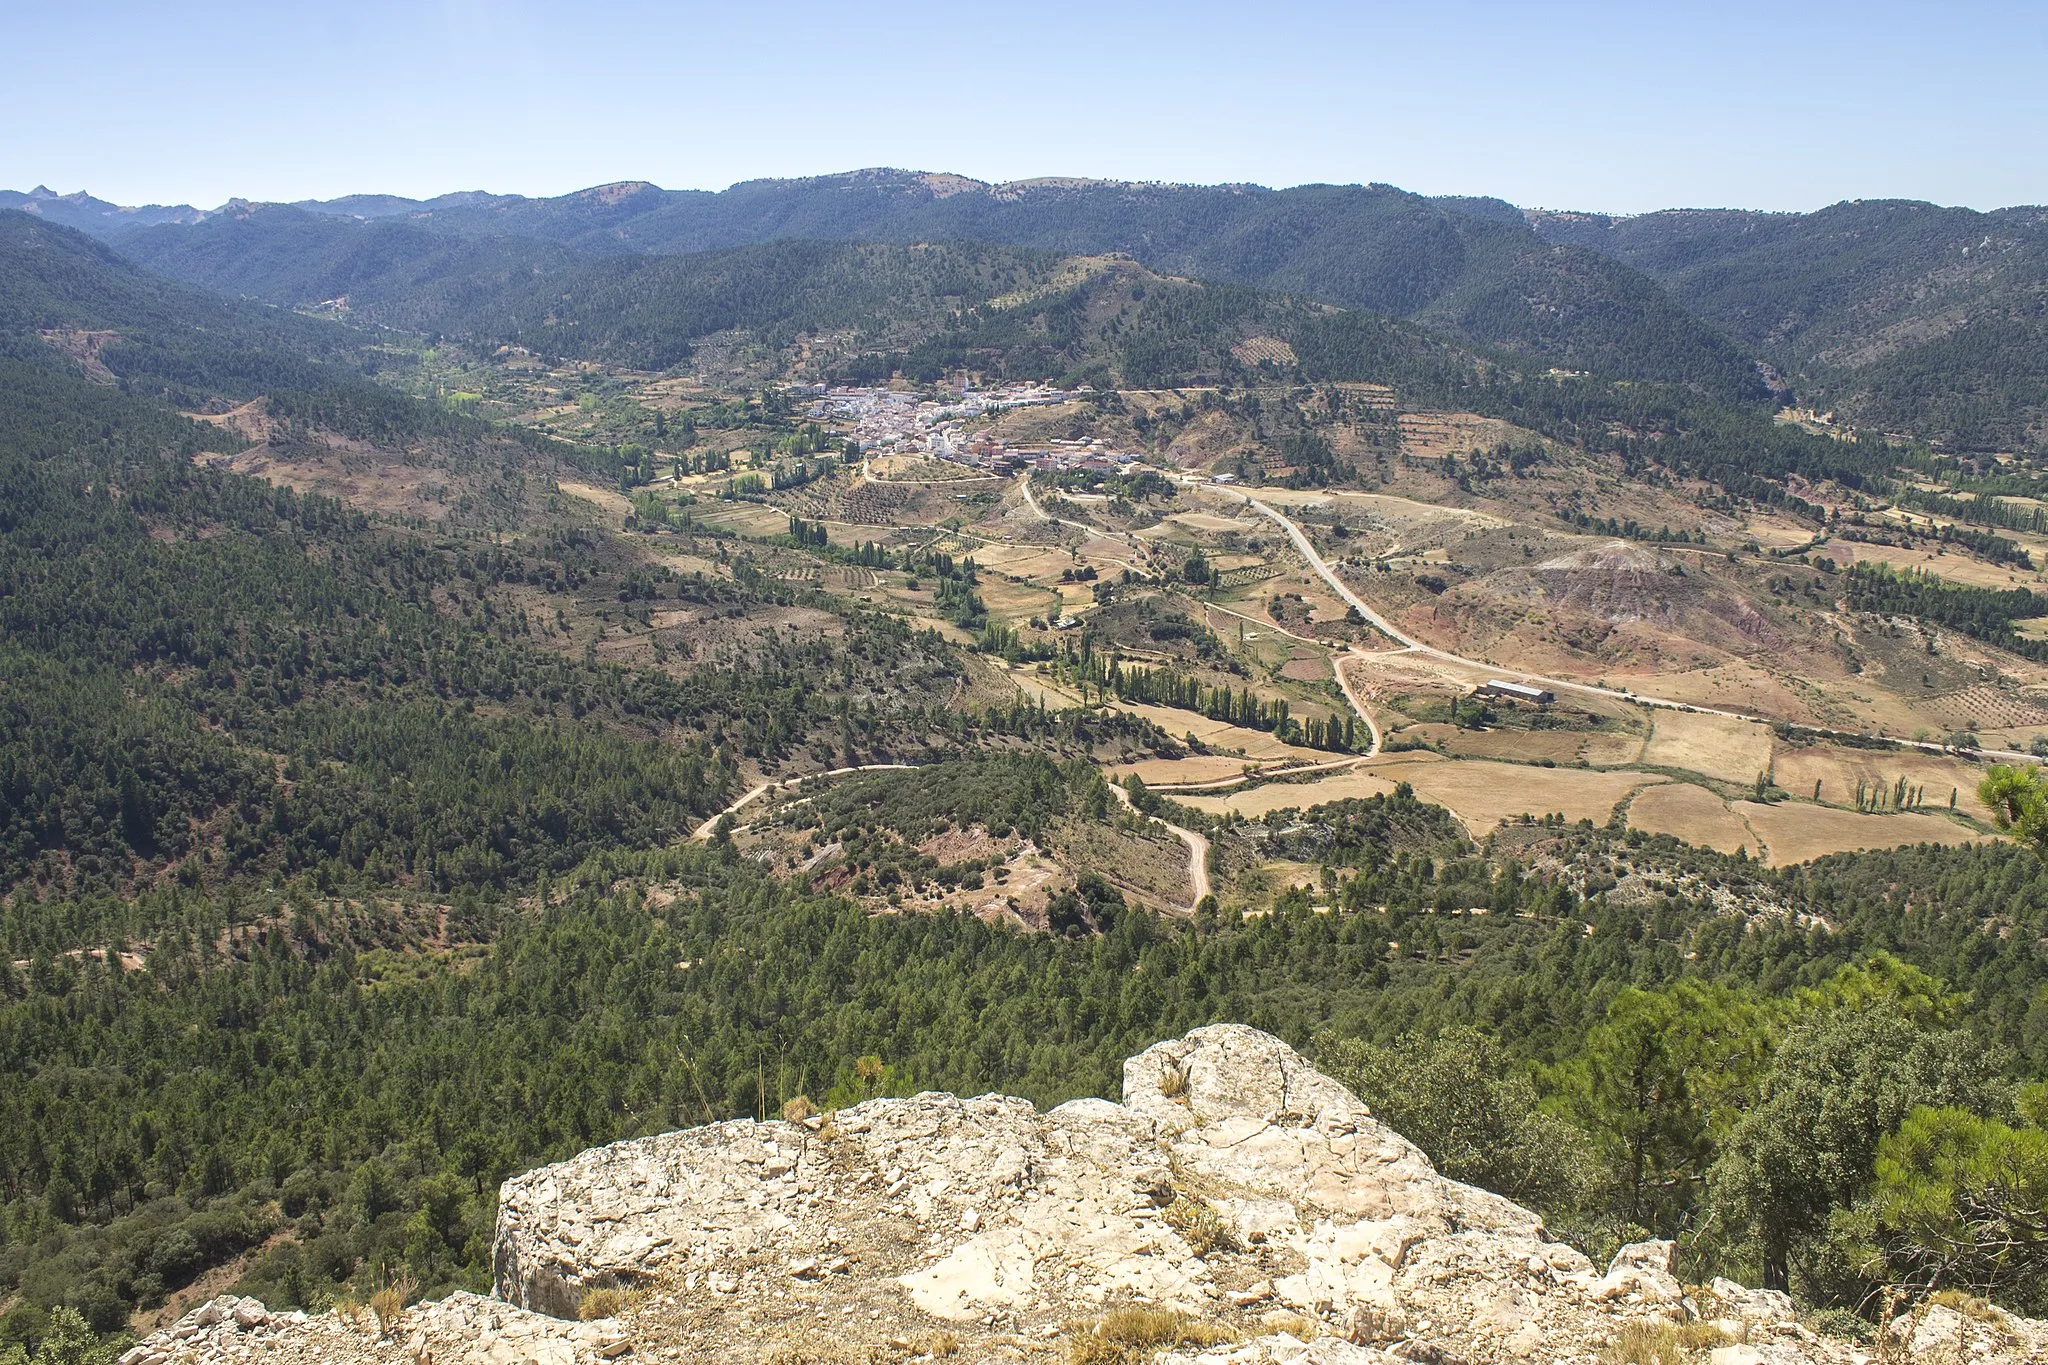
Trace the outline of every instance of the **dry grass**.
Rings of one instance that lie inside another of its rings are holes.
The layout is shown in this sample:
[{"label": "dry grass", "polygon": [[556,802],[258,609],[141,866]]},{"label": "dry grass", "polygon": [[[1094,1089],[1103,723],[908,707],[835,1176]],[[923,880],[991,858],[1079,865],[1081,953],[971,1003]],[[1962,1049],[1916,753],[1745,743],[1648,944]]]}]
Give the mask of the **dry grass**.
[{"label": "dry grass", "polygon": [[1622,1327],[1613,1343],[1600,1356],[1605,1365],[1693,1365],[1706,1359],[1712,1349],[1732,1343],[1729,1335],[1709,1322],[1683,1323],[1636,1321]]},{"label": "dry grass", "polygon": [[1246,760],[1232,756],[1205,755],[1176,759],[1146,759],[1105,770],[1105,776],[1115,782],[1130,773],[1135,773],[1149,785],[1199,783],[1240,777],[1246,766]]},{"label": "dry grass", "polygon": [[1170,1311],[1138,1308],[1125,1308],[1112,1311],[1092,1323],[1076,1324],[1071,1330],[1073,1337],[1068,1353],[1068,1365],[1138,1365],[1165,1348],[1212,1346],[1235,1340],[1235,1334],[1222,1325]]},{"label": "dry grass", "polygon": [[1683,769],[1729,782],[1748,783],[1771,767],[1772,735],[1767,727],[1758,723],[1705,714],[1660,709],[1654,712],[1654,729],[1641,759],[1645,765]]},{"label": "dry grass", "polygon": [[615,1317],[638,1306],[650,1298],[654,1292],[654,1285],[647,1284],[625,1288],[608,1286],[590,1290],[584,1294],[578,1305],[578,1318],[583,1321],[594,1321]]},{"label": "dry grass", "polygon": [[1524,813],[1539,817],[1555,812],[1571,822],[1589,818],[1598,827],[1606,824],[1616,803],[1641,788],[1664,780],[1649,774],[1565,768],[1550,769],[1509,765],[1482,760],[1442,761],[1408,761],[1373,767],[1375,776],[1410,782],[1419,798],[1448,807],[1476,837]]},{"label": "dry grass", "polygon": [[376,1320],[380,1337],[389,1337],[402,1314],[407,1303],[419,1288],[418,1282],[408,1273],[401,1272],[397,1277],[383,1284],[372,1296],[369,1303],[369,1310]]},{"label": "dry grass", "polygon": [[1808,861],[1829,853],[1882,848],[1925,842],[1948,845],[1974,842],[1987,838],[1940,814],[1868,815],[1795,801],[1769,805],[1740,801],[1732,807],[1748,820],[1768,846],[1770,865],[1781,866]]},{"label": "dry grass", "polygon": [[1165,1210],[1164,1221],[1188,1243],[1195,1256],[1205,1259],[1213,1253],[1239,1250],[1235,1232],[1201,1199],[1182,1196]]},{"label": "dry grass", "polygon": [[1960,1289],[1949,1288],[1937,1291],[1929,1297],[1928,1303],[1950,1308],[1968,1318],[1994,1327],[2002,1331],[2006,1329],[2007,1319],[2003,1311],[1989,1301]]},{"label": "dry grass", "polygon": [[1812,798],[1818,782],[1822,804],[1851,808],[1858,782],[1889,788],[1900,778],[1924,789],[1929,806],[1945,810],[1950,790],[1959,790],[1959,807],[1972,814],[1978,814],[1972,795],[1983,774],[1983,767],[1960,760],[1916,751],[1858,751],[1825,744],[1782,749],[1774,761],[1777,785],[1794,796]]},{"label": "dry grass", "polygon": [[[571,480],[558,480],[557,487],[564,493],[595,505],[604,511],[623,518],[634,511],[631,500],[614,490],[602,489],[591,485]],[[700,516],[699,520],[707,520]]]},{"label": "dry grass", "polygon": [[1314,1341],[1321,1333],[1320,1324],[1313,1318],[1300,1314],[1274,1313],[1262,1318],[1262,1325],[1267,1332],[1290,1335],[1301,1341]]},{"label": "dry grass", "polygon": [[1355,768],[1337,771],[1336,775],[1305,782],[1272,783],[1240,792],[1210,796],[1192,794],[1177,798],[1194,807],[1218,814],[1233,811],[1247,818],[1256,819],[1275,809],[1301,809],[1347,799],[1362,799],[1393,792],[1397,781]]},{"label": "dry grass", "polygon": [[368,1310],[352,1294],[344,1293],[333,1301],[332,1310],[345,1324],[358,1331],[367,1330]]}]

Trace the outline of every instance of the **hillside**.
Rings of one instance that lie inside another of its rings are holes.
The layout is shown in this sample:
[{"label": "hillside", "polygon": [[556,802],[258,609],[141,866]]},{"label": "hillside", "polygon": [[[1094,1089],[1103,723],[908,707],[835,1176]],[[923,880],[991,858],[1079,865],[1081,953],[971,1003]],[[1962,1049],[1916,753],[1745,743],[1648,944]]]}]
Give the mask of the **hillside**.
[{"label": "hillside", "polygon": [[[2048,382],[2042,371],[2041,297],[2048,286],[2048,229],[2038,208],[1980,212],[1899,201],[1858,201],[1803,215],[1682,209],[1627,217],[1514,209],[1498,199],[1418,197],[1387,186],[1208,187],[1050,179],[993,186],[955,176],[872,170],[798,180],[744,182],[721,192],[675,192],[631,181],[544,200],[466,192],[423,201],[371,195],[303,204],[292,247],[186,232],[251,213],[238,203],[220,212],[78,210],[65,220],[116,237],[154,268],[230,293],[329,299],[369,284],[349,262],[411,260],[410,289],[432,296],[451,278],[560,267],[560,252],[688,254],[784,240],[888,242],[974,241],[1078,255],[1123,254],[1162,274],[1241,284],[1413,320],[1447,335],[1560,369],[1685,383],[1724,401],[1763,397],[1752,360],[1768,361],[1803,405],[1837,410],[1844,421],[1927,437],[1964,451],[2027,446],[2041,441]],[[470,239],[467,246],[438,245],[418,233]],[[32,206],[57,216],[52,199]]]},{"label": "hillside", "polygon": [[[1310,370],[1390,382],[1450,363],[1472,375],[1490,362],[1419,328],[1383,319],[1338,315],[1299,298],[1163,276],[1123,256],[1065,257],[1046,251],[962,241],[905,245],[797,240],[680,255],[590,255],[521,238],[449,238],[412,222],[356,221],[273,207],[218,216],[197,227],[159,229],[122,238],[121,250],[146,266],[221,293],[251,295],[286,307],[325,303],[354,321],[458,337],[488,349],[502,344],[651,371],[680,365],[700,339],[733,331],[777,353],[801,343],[812,364],[858,374],[899,368],[926,381],[964,364],[1007,379],[1053,379],[1091,375],[1128,387],[1210,382],[1253,372],[1231,348],[1258,335],[1276,336],[1311,354]],[[1491,302],[1471,299],[1467,311],[1477,319]]]},{"label": "hillside", "polygon": [[1857,201],[1802,215],[1719,211],[1672,211],[1619,219],[1584,214],[1530,214],[1544,239],[1600,251],[1662,282],[1677,301],[1787,372],[1809,405],[1839,408],[1844,419],[1883,428],[1919,432],[1967,450],[2039,444],[2048,432],[2048,225],[2043,210],[2019,208],[1986,213],[1905,201]]},{"label": "hillside", "polygon": [[232,302],[167,280],[130,262],[90,236],[19,211],[0,210],[0,335],[15,354],[44,354],[41,346],[22,352],[23,339],[34,336],[75,354],[95,373],[149,386],[167,394],[185,389],[246,397],[269,384],[306,387],[337,380],[364,360],[361,339],[260,304]]}]

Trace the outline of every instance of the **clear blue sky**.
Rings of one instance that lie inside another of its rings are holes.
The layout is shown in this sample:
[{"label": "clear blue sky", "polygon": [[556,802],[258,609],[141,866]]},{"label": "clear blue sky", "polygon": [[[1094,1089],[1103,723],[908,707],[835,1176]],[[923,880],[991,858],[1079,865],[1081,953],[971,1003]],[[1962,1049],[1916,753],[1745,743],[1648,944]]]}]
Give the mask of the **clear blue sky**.
[{"label": "clear blue sky", "polygon": [[1390,182],[1419,192],[1499,195],[1524,205],[1634,211],[1667,206],[1809,208],[1851,197],[1910,197],[1982,207],[2048,201],[2048,2],[1930,4],[1455,3],[1112,3],[654,3],[515,0],[106,0],[92,5],[0,0],[0,49],[8,53],[0,188],[82,189],[125,203],[287,199],[377,190],[419,196],[462,188],[546,195],[622,178],[715,189],[739,180],[892,164],[998,180],[1050,174],[1204,182]]}]

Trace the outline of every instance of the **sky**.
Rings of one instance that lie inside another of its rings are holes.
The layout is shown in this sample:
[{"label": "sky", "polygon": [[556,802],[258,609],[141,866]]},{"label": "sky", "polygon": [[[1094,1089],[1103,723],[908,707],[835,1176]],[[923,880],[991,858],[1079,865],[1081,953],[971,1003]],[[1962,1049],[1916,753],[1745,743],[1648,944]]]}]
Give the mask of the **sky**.
[{"label": "sky", "polygon": [[1427,194],[1491,194],[1525,206],[1632,212],[1672,206],[1806,210],[1850,198],[1906,197],[1983,208],[2048,200],[2048,3],[1634,3],[1238,1],[824,4],[753,0],[671,4],[521,0],[102,0],[92,5],[0,0],[0,49],[10,53],[0,134],[0,188],[82,190],[125,204],[287,200],[376,191],[422,197],[465,188],[543,196],[627,178],[687,189],[880,165],[953,172],[991,181],[1058,175],[1200,183],[1389,183]]}]

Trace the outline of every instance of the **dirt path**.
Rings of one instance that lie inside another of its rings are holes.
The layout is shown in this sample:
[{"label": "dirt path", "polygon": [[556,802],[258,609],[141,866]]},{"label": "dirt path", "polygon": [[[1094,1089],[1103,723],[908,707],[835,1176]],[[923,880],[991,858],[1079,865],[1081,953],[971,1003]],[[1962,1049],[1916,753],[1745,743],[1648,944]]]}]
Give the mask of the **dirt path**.
[{"label": "dirt path", "polygon": [[1239,775],[1197,782],[1148,784],[1149,789],[1163,793],[1196,793],[1217,791],[1249,783],[1262,783],[1311,773],[1328,772],[1354,767],[1367,761],[1372,755],[1358,755],[1327,762],[1276,768],[1263,768]]},{"label": "dirt path", "polygon": [[[1030,476],[1026,474],[1018,478],[1023,498],[1033,513],[1045,520],[1080,531],[1092,539],[1111,540],[1115,538],[1113,533],[1102,528],[1056,516],[1046,511],[1037,501],[1032,489]],[[1146,575],[1149,571],[1136,562],[1105,556],[1101,557],[1120,564],[1135,574]],[[1126,543],[1135,555],[1143,558],[1143,552],[1127,538]]]},{"label": "dirt path", "polygon": [[725,817],[737,815],[740,810],[774,790],[795,787],[814,778],[832,778],[870,771],[906,770],[919,765],[895,763],[884,763],[848,767],[761,784],[750,790],[724,809],[705,820],[691,835],[691,840],[699,842],[708,841],[719,821]]},{"label": "dirt path", "polygon": [[[920,765],[894,763],[852,766],[757,785],[725,808],[702,823],[691,836],[692,841],[708,842],[718,823],[775,790],[793,788],[816,778],[834,778],[872,771],[900,771],[912,769]],[[1189,904],[1181,908],[1190,913],[1212,892],[1207,863],[1210,844],[1206,837],[1156,816],[1146,816],[1148,820],[1174,834],[1187,847],[1189,858],[1188,874],[1192,892]],[[1109,788],[1127,808],[1131,807],[1130,795],[1113,781]]]},{"label": "dirt path", "polygon": [[[1147,820],[1170,831],[1187,847],[1189,855],[1189,880],[1191,888],[1191,900],[1184,910],[1191,913],[1212,893],[1207,867],[1209,843],[1206,837],[1156,816],[1145,816]],[[1129,793],[1121,786],[1112,781],[1109,788],[1127,809],[1134,809]]]},{"label": "dirt path", "polygon": [[1351,656],[1349,651],[1331,656],[1332,672],[1340,689],[1354,710],[1368,727],[1371,735],[1370,745],[1365,756],[1372,757],[1380,753],[1383,740],[1379,727],[1364,703],[1355,692],[1350,681],[1344,671],[1343,664]]}]

